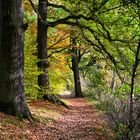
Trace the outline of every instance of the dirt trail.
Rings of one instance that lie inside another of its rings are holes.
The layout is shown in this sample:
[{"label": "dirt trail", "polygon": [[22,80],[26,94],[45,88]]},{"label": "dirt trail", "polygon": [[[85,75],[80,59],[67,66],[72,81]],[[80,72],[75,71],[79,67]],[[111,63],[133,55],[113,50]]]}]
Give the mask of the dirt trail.
[{"label": "dirt trail", "polygon": [[23,122],[16,120],[16,118],[0,113],[0,140],[8,140],[6,139],[13,140],[111,140],[110,134],[106,124],[104,120],[105,120],[105,118],[103,114],[89,103],[86,98],[71,98],[73,97],[65,99],[65,100],[68,104],[70,108],[71,109],[67,109],[63,107],[57,106],[46,101],[38,101],[32,102],[29,104],[31,111],[36,117],[40,118],[41,122],[39,123],[31,123],[26,120]]},{"label": "dirt trail", "polygon": [[70,109],[65,112],[62,117],[60,117],[57,121],[57,123],[55,123],[51,126],[56,129],[55,130],[53,134],[53,138],[50,138],[50,140],[111,140],[110,136],[107,135],[106,125],[104,121],[103,120],[101,113],[97,112],[97,110],[86,100],[88,99],[80,98],[72,98],[66,100],[70,103],[69,104]]}]

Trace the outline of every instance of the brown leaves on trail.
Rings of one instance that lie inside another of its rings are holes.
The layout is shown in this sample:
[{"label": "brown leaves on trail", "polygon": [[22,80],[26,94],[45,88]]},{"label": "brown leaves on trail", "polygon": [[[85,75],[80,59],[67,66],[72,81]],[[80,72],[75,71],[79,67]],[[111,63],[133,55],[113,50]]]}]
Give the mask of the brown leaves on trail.
[{"label": "brown leaves on trail", "polygon": [[69,103],[70,109],[66,109],[63,107],[58,106],[54,105],[53,104],[46,101],[36,101],[29,103],[30,108],[35,117],[41,121],[37,123],[31,123],[26,120],[22,122],[18,121],[15,117],[4,115],[6,114],[0,113],[0,140],[8,140],[6,139],[13,140],[111,140],[111,136],[107,135],[109,134],[109,130],[104,120],[104,116],[91,105],[86,99],[73,98],[71,99],[67,99],[65,100]]},{"label": "brown leaves on trail", "polygon": [[92,105],[89,104],[86,99],[81,99],[75,98],[77,99],[69,99],[70,103],[70,110],[67,111],[64,116],[59,119],[58,119],[56,124],[54,124],[55,128],[58,128],[60,132],[61,130],[62,135],[57,139],[68,140],[109,140],[110,138],[105,134],[106,132],[105,128],[104,128],[106,124],[105,123],[99,115],[102,115],[97,113],[93,111],[95,110]]}]

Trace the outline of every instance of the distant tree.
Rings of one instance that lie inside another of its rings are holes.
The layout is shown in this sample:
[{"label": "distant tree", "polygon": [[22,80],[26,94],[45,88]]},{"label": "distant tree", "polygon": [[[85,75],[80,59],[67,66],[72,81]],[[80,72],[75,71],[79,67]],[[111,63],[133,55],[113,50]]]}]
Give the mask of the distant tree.
[{"label": "distant tree", "polygon": [[80,50],[77,48],[75,39],[76,39],[73,35],[72,33],[71,35],[71,45],[72,43],[71,47],[72,46],[70,50],[71,52],[71,59],[72,67],[71,68],[73,72],[74,80],[75,93],[75,97],[83,97],[81,86],[80,76],[79,67],[80,60],[78,59],[80,58],[79,53]]},{"label": "distant tree", "polygon": [[0,110],[5,112],[9,114],[16,115],[22,118],[26,118],[31,119],[32,117],[25,100],[24,89],[24,56],[23,51],[24,53],[23,44],[24,39],[23,36],[23,31],[24,33],[26,27],[23,23],[22,8],[22,0],[10,0],[4,1],[6,0],[1,0],[0,3],[0,28],[1,26],[0,30],[0,61],[1,65],[0,70]]}]

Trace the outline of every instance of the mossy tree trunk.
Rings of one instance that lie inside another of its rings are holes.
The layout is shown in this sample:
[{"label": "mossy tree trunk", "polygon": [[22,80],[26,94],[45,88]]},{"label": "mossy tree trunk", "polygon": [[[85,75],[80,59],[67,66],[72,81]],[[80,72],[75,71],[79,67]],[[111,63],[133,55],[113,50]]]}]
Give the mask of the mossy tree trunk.
[{"label": "mossy tree trunk", "polygon": [[38,20],[38,29],[37,27],[38,32],[37,37],[37,41],[38,45],[37,46],[38,56],[39,62],[37,63],[38,69],[38,70],[42,72],[42,74],[38,75],[38,84],[40,88],[39,91],[39,93],[43,94],[43,98],[44,100],[48,100],[56,104],[62,105],[66,107],[66,106],[69,107],[66,104],[54,95],[49,93],[49,94],[47,93],[49,89],[50,83],[49,85],[49,80],[48,69],[49,65],[47,51],[48,53],[47,38],[47,33],[48,27],[46,27],[47,17],[47,12],[48,4],[47,0],[39,0],[38,13],[39,11]]},{"label": "mossy tree trunk", "polygon": [[31,116],[32,117],[25,100],[24,89],[24,57],[23,40],[24,42],[23,35],[24,30],[23,27],[22,4],[22,0],[1,0],[0,4],[1,12],[0,17],[2,21],[2,23],[0,22],[2,24],[2,28],[0,31],[0,36],[1,34],[0,41],[0,65],[1,63],[0,70],[0,110],[5,112],[9,114],[15,115],[26,118],[31,119]]}]

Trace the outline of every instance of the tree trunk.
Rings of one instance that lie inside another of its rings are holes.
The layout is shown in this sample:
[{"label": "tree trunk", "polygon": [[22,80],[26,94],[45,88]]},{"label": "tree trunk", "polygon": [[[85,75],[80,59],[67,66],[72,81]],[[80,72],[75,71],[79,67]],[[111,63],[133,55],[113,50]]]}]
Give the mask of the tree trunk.
[{"label": "tree trunk", "polygon": [[17,115],[22,118],[23,117],[30,119],[31,119],[31,114],[28,108],[25,100],[24,89],[24,72],[23,74],[24,68],[24,56],[23,51],[24,53],[23,46],[23,28],[22,5],[22,0],[1,0],[2,4],[1,11],[2,20],[3,24],[2,25],[2,29],[0,33],[0,35],[2,35],[1,39],[0,50],[0,65],[1,63],[0,70],[0,110],[13,115]]},{"label": "tree trunk", "polygon": [[2,0],[0,0],[0,45],[1,47],[1,43],[2,31]]},{"label": "tree trunk", "polygon": [[[39,5],[38,10],[41,17],[41,20],[38,16],[38,34],[37,39],[38,43],[37,48],[38,52],[38,56],[39,62],[37,63],[39,71],[43,72],[41,73],[43,74],[38,75],[38,84],[41,89],[41,92],[44,92],[45,89],[45,92],[48,87],[49,89],[49,82],[48,69],[49,65],[47,57],[47,31],[46,24],[42,24],[46,22],[47,14],[47,0],[39,0]],[[41,21],[42,19],[43,21],[43,22]]]},{"label": "tree trunk", "polygon": [[71,36],[71,42],[73,45],[71,50],[72,54],[72,69],[74,77],[74,81],[75,91],[75,97],[83,97],[81,87],[80,77],[79,70],[78,64],[79,65],[78,55],[78,51],[76,47],[74,46],[76,45],[74,36],[72,34]]},{"label": "tree trunk", "polygon": [[80,77],[79,74],[78,61],[77,57],[73,56],[72,57],[72,69],[74,77],[75,93],[75,97],[83,97],[81,87]]},{"label": "tree trunk", "polygon": [[110,85],[110,87],[113,91],[115,88],[115,84],[116,80],[115,82],[116,76],[115,70],[113,70],[112,73],[112,77]]},{"label": "tree trunk", "polygon": [[49,80],[48,69],[49,65],[47,51],[48,51],[47,48],[47,30],[48,28],[46,27],[47,15],[47,0],[39,0],[39,5],[38,9],[39,13],[38,18],[38,34],[37,38],[38,44],[37,48],[38,52],[38,56],[39,62],[37,63],[39,71],[43,72],[42,74],[38,75],[38,84],[40,88],[39,92],[43,93],[43,98],[44,100],[48,100],[54,103],[63,105],[63,106],[65,105],[66,107],[66,104],[54,95],[52,94],[47,94],[47,90],[49,89],[50,83],[49,85]]},{"label": "tree trunk", "polygon": [[134,117],[133,119],[134,111],[134,99],[135,93],[134,95],[135,85],[135,81],[137,69],[140,61],[139,57],[140,51],[140,37],[139,40],[137,50],[135,56],[135,61],[133,65],[132,72],[131,82],[130,87],[131,88],[130,95],[130,107],[129,122],[129,127],[131,131],[133,128],[134,119],[133,121]]}]

